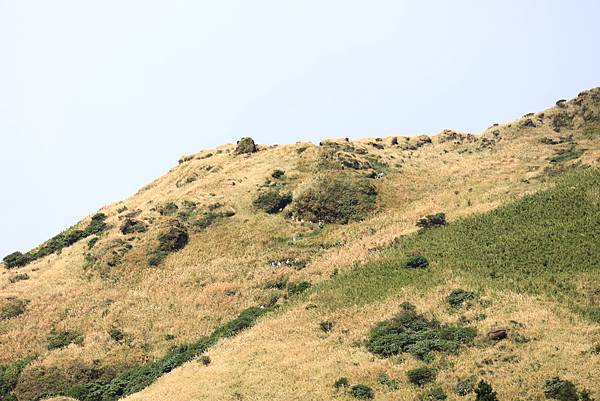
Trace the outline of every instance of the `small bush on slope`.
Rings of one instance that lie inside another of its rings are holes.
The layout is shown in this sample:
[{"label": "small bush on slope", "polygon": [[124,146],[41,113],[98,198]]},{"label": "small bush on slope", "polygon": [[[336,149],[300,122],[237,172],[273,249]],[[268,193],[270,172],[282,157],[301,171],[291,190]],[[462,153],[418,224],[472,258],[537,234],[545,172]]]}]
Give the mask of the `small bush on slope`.
[{"label": "small bush on slope", "polygon": [[467,328],[444,325],[434,320],[429,320],[424,316],[417,313],[414,309],[406,307],[392,319],[379,323],[373,328],[367,341],[367,349],[371,352],[381,356],[387,357],[407,352],[422,360],[431,360],[433,352],[457,353],[462,346],[471,344],[476,334],[476,330],[472,328]]},{"label": "small bush on slope", "polygon": [[298,196],[295,203],[293,213],[304,220],[344,224],[354,221],[362,220],[367,217],[368,213],[374,210],[377,197],[377,192],[374,186],[365,179],[358,178],[348,175],[335,175],[321,178],[310,188]]},{"label": "small bush on slope", "polygon": [[286,206],[292,202],[292,194],[282,194],[275,190],[269,190],[260,193],[253,203],[255,207],[259,208],[267,213],[272,214],[277,213],[283,210]]},{"label": "small bush on slope", "polygon": [[28,301],[14,297],[0,298],[0,321],[10,319],[18,316],[24,313],[26,309],[26,306]]},{"label": "small bush on slope", "polygon": [[36,358],[32,356],[33,357],[27,357],[12,363],[5,365],[0,365],[0,400],[11,400],[11,396],[10,394],[15,387],[18,381],[19,376],[24,368]]},{"label": "small bush on slope", "polygon": [[70,228],[52,238],[37,248],[24,255],[19,252],[15,252],[7,256],[3,260],[8,268],[13,267],[21,266],[48,255],[58,252],[82,239],[95,234],[99,234],[107,228],[105,221],[107,217],[104,213],[98,213],[93,215],[89,224],[82,230]]}]

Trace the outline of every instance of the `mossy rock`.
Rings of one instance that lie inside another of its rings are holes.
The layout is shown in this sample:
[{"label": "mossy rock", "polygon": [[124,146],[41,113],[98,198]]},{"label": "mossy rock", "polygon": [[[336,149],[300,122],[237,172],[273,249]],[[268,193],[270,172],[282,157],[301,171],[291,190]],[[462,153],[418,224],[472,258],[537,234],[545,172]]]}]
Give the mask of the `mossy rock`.
[{"label": "mossy rock", "polygon": [[325,176],[320,178],[313,185],[298,196],[294,206],[293,214],[302,219],[312,221],[321,221],[327,223],[333,223],[346,224],[350,222],[363,220],[375,209],[377,197],[376,188],[366,179],[340,174],[341,175]]},{"label": "mossy rock", "polygon": [[237,142],[237,146],[234,152],[234,154],[238,155],[241,154],[249,154],[257,152],[257,147],[253,139],[249,137],[243,137]]}]

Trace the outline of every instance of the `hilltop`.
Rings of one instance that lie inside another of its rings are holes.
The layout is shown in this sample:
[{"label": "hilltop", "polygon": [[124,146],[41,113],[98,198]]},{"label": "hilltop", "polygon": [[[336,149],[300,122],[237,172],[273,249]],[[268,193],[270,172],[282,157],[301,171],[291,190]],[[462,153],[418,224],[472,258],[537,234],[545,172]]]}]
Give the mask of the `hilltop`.
[{"label": "hilltop", "polygon": [[[514,122],[493,125],[478,135],[447,130],[435,135],[373,137],[360,140],[330,139],[317,144],[257,145],[250,139],[181,157],[174,168],[127,199],[105,207],[35,249],[8,254],[0,280],[0,399],[35,400],[62,395],[84,400],[114,400],[127,396],[133,400],[291,400],[307,400],[367,398],[373,393],[375,399],[441,399],[443,392],[453,399],[474,399],[474,389],[481,380],[491,384],[499,399],[536,399],[553,394],[552,388],[600,395],[600,385],[593,374],[600,369],[600,252],[597,246],[600,221],[600,88],[595,88],[543,111],[526,115]],[[416,374],[424,383],[410,383]]]}]

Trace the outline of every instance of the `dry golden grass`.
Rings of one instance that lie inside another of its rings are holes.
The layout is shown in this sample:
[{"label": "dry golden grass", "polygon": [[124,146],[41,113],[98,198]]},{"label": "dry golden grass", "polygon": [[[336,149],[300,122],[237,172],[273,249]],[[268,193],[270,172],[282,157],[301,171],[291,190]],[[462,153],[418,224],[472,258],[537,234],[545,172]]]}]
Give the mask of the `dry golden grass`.
[{"label": "dry golden grass", "polygon": [[[28,273],[31,279],[10,284],[8,272],[0,274],[0,297],[13,296],[30,300],[25,314],[2,323],[0,330],[0,363],[36,353],[42,356],[33,364],[61,368],[75,359],[86,361],[100,360],[107,365],[125,366],[157,357],[176,344],[195,340],[247,307],[267,301],[271,294],[262,288],[263,284],[285,274],[293,281],[304,280],[315,282],[328,278],[334,269],[344,270],[371,257],[374,250],[415,229],[415,220],[428,213],[445,211],[450,220],[492,209],[522,195],[550,186],[546,169],[557,145],[542,145],[539,138],[563,136],[572,131],[553,132],[547,121],[561,109],[546,109],[544,126],[520,128],[519,121],[490,128],[475,138],[465,138],[462,143],[444,142],[445,133],[432,138],[434,142],[410,151],[406,146],[390,146],[392,137],[383,138],[384,149],[373,148],[374,137],[352,142],[355,147],[363,147],[390,167],[384,179],[375,181],[380,194],[377,212],[365,221],[342,226],[328,225],[319,236],[300,240],[307,248],[278,246],[315,230],[314,224],[288,221],[280,215],[267,215],[251,206],[258,190],[276,167],[285,170],[288,187],[296,194],[314,178],[321,147],[307,143],[260,147],[258,154],[233,156],[234,145],[226,145],[194,155],[126,200],[102,208],[113,228],[101,238],[96,248],[121,237],[117,210],[126,204],[129,211],[140,209],[140,218],[161,219],[151,208],[169,201],[181,203],[185,200],[197,202],[200,211],[217,202],[236,212],[232,218],[222,219],[204,231],[191,233],[190,243],[182,250],[169,256],[158,268],[147,267],[147,253],[155,246],[159,224],[150,225],[148,232],[136,236],[122,264],[110,270],[105,278],[85,267],[86,240],[64,249],[60,255],[50,255],[19,270]],[[362,337],[372,322],[388,317],[400,300],[396,298],[357,310],[340,311],[328,318],[341,322],[332,335],[324,335],[315,328],[321,318],[319,310],[305,311],[301,305],[273,318],[263,319],[260,325],[240,337],[224,341],[210,353],[215,363],[205,368],[193,362],[167,376],[133,399],[157,400],[226,399],[262,400],[267,399],[328,399],[342,396],[333,394],[331,384],[338,376],[347,376],[354,382],[372,383],[379,369],[403,381],[400,391],[389,394],[378,390],[378,399],[413,399],[415,390],[404,381],[404,372],[413,362],[394,365],[350,346],[351,342]],[[584,344],[599,332],[594,328],[554,306],[511,294],[492,294],[494,316],[501,321],[528,321],[525,331],[537,340],[523,346],[507,343],[521,359],[517,373],[495,378],[501,399],[513,399],[529,392],[525,389],[555,369],[567,366],[571,375],[581,373],[579,381],[598,391],[597,383],[583,373],[598,369],[598,356],[584,361],[578,356]],[[456,375],[480,370],[473,364],[495,353],[495,347],[483,347],[446,360],[455,366],[439,378],[448,387]],[[52,329],[77,329],[85,335],[83,347],[73,345],[61,350],[47,351],[45,338]],[[437,296],[425,300],[405,288],[403,294],[421,308],[446,317],[439,298],[452,287],[446,285],[436,291]],[[572,132],[579,147],[587,149],[580,159],[584,164],[597,164],[600,157],[600,141]],[[290,268],[272,269],[267,261],[288,256],[309,259],[308,267],[298,272]],[[107,333],[116,326],[129,335],[126,344],[115,343]],[[536,360],[553,360],[536,371]],[[483,149],[484,138],[496,140],[494,145]],[[319,244],[337,245],[320,249]],[[516,370],[508,364],[503,370]]]}]

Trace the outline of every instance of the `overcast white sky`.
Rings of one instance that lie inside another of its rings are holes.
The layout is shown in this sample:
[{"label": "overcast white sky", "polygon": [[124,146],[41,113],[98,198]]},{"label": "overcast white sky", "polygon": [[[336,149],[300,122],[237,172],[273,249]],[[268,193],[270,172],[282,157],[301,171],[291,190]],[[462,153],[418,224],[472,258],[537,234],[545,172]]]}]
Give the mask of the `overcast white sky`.
[{"label": "overcast white sky", "polygon": [[551,105],[558,99],[573,97],[581,90],[600,85],[600,1],[414,1],[290,0],[190,1],[110,0],[94,1],[0,0],[0,257],[14,250],[27,250],[108,203],[124,198],[177,163],[178,156],[252,135],[259,143],[282,143],[342,136],[355,137],[438,132],[444,128],[477,132],[495,122],[507,121]]}]

